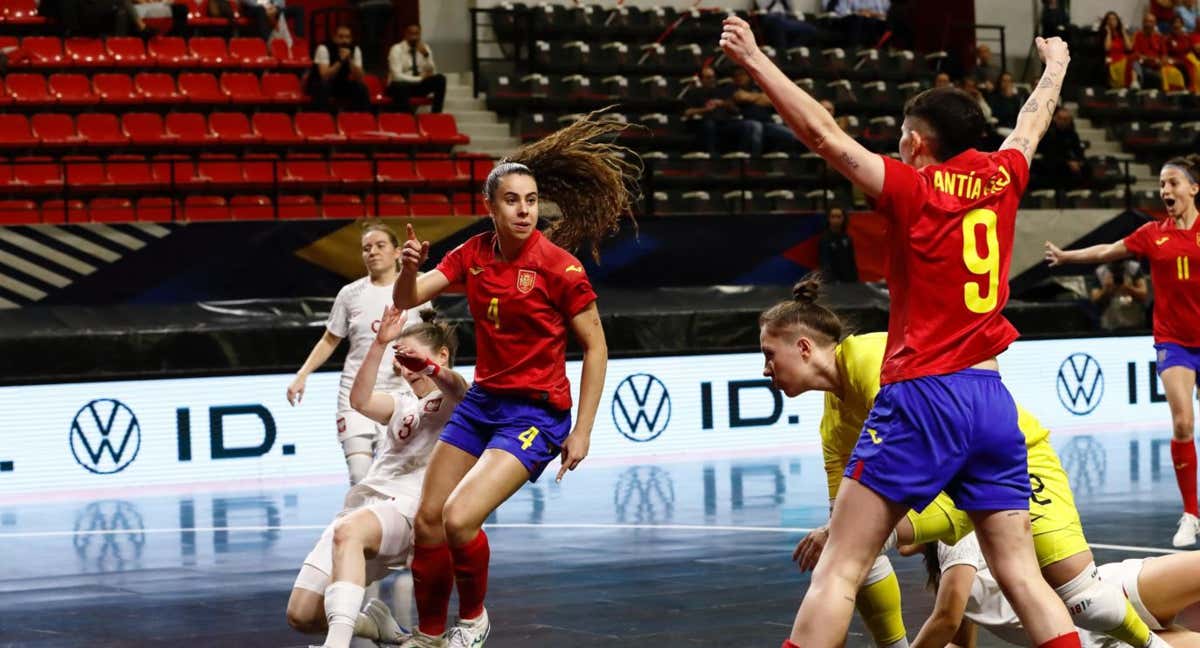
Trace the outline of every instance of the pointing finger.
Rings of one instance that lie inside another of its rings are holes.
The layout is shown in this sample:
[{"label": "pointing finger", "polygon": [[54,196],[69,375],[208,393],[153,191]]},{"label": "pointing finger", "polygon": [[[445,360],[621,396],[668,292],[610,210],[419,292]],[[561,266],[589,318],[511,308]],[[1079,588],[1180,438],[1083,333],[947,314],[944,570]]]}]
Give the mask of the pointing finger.
[{"label": "pointing finger", "polygon": [[408,240],[417,240],[417,239],[413,225],[410,223],[405,225],[406,227]]}]

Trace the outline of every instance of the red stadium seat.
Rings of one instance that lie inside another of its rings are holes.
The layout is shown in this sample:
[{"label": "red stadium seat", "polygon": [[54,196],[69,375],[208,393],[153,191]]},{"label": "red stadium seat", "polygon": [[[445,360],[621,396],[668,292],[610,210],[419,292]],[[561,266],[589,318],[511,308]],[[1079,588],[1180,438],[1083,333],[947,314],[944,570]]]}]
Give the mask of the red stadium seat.
[{"label": "red stadium seat", "polygon": [[42,36],[28,36],[21,40],[21,51],[28,55],[31,65],[35,67],[57,67],[63,65],[67,60],[62,51],[62,42],[58,37]]},{"label": "red stadium seat", "polygon": [[150,64],[150,58],[146,52],[145,43],[138,37],[108,37],[105,43],[110,65],[120,67],[143,68]]},{"label": "red stadium seat", "polygon": [[268,100],[263,94],[258,78],[253,73],[223,73],[220,78],[220,89],[234,104],[257,104],[264,103]]},{"label": "red stadium seat", "polygon": [[188,67],[194,64],[193,56],[189,51],[183,38],[160,36],[149,40],[146,48],[148,56],[153,60],[158,67]]},{"label": "red stadium seat", "polygon": [[366,188],[373,184],[374,176],[372,170],[372,162],[361,155],[353,154],[336,156],[329,162],[330,174],[345,187]]},{"label": "red stadium seat", "polygon": [[[189,7],[188,20],[188,27],[211,28],[229,28],[231,22],[229,19],[221,17],[212,17],[208,15],[207,10],[208,3],[207,0],[182,0],[182,3]],[[237,3],[231,3],[232,7],[236,13]]]},{"label": "red stadium seat", "polygon": [[450,203],[445,194],[413,194],[409,202],[409,206],[413,216],[446,216],[450,215],[452,211]]},{"label": "red stadium seat", "polygon": [[138,73],[134,80],[134,85],[143,97],[146,103],[155,104],[178,104],[183,102],[184,98],[177,90],[174,79],[171,75],[164,73]]},{"label": "red stadium seat", "polygon": [[437,188],[466,188],[470,180],[469,175],[461,174],[454,161],[449,159],[416,160],[416,173],[430,186]]},{"label": "red stadium seat", "polygon": [[197,146],[217,141],[217,136],[209,131],[205,116],[200,113],[178,113],[174,112],[167,115],[165,123],[165,129],[168,135],[175,135],[177,143],[187,146]]},{"label": "red stadium seat", "polygon": [[55,98],[48,91],[44,77],[40,74],[18,73],[7,74],[5,79],[7,90],[14,103],[26,105],[51,105],[56,103]]},{"label": "red stadium seat", "polygon": [[397,158],[393,159],[381,158],[376,161],[378,178],[382,183],[410,187],[419,186],[424,182],[416,173],[412,160],[407,158]]},{"label": "red stadium seat", "polygon": [[94,222],[130,222],[135,221],[133,203],[127,198],[96,198],[89,201],[88,210],[90,220]]},{"label": "red stadium seat", "polygon": [[209,155],[204,157],[197,163],[196,170],[197,179],[218,190],[228,191],[233,190],[245,184],[245,178],[241,162],[234,155]]},{"label": "red stadium seat", "polygon": [[352,143],[369,143],[390,141],[392,137],[385,131],[381,130],[375,116],[371,113],[351,112],[343,112],[338,115],[337,122],[340,132],[348,138]]},{"label": "red stadium seat", "polygon": [[275,215],[273,204],[268,196],[256,195],[240,195],[232,197],[230,204],[233,220],[267,220],[274,219]]},{"label": "red stadium seat", "polygon": [[53,113],[40,113],[33,116],[31,120],[31,126],[34,134],[44,147],[75,146],[82,142],[73,120],[69,115]]},{"label": "red stadium seat", "polygon": [[229,42],[229,57],[243,68],[272,68],[277,66],[278,62],[275,57],[268,53],[265,42],[260,38],[232,38]]},{"label": "red stadium seat", "polygon": [[10,26],[31,27],[36,27],[48,24],[49,19],[38,14],[38,5],[36,0],[6,0],[2,10],[3,16],[0,21]]},{"label": "red stadium seat", "polygon": [[361,198],[355,195],[335,194],[325,194],[322,203],[322,211],[325,218],[348,219],[357,219],[362,218],[367,214]]},{"label": "red stadium seat", "polygon": [[184,187],[197,183],[194,164],[188,156],[177,154],[166,154],[153,157],[151,161],[151,167],[155,178],[161,185]]},{"label": "red stadium seat", "polygon": [[447,146],[464,145],[470,143],[470,138],[458,131],[456,122],[453,116],[444,112],[435,114],[422,114],[418,116],[418,125],[421,131],[428,139],[431,144]]},{"label": "red stadium seat", "polygon": [[225,199],[220,196],[188,196],[184,201],[183,212],[184,218],[189,221],[226,220],[230,219],[230,213]]},{"label": "red stadium seat", "polygon": [[302,38],[295,38],[290,49],[286,42],[281,39],[271,40],[271,51],[274,57],[278,62],[279,67],[298,71],[307,70],[312,64],[307,40]]},{"label": "red stadium seat", "polygon": [[7,148],[36,146],[39,142],[32,130],[28,119],[25,115],[17,114],[0,114],[0,146]]},{"label": "red stadium seat", "polygon": [[220,142],[226,144],[253,144],[262,142],[262,136],[252,131],[249,121],[244,113],[212,113],[209,117],[209,126],[211,131],[216,134]]},{"label": "red stadium seat", "polygon": [[198,67],[213,68],[223,68],[237,63],[229,55],[224,39],[215,37],[193,37],[188,42],[188,49],[193,59],[193,65]]},{"label": "red stadium seat", "polygon": [[206,73],[181,73],[178,78],[179,91],[189,103],[200,104],[219,104],[228,103],[230,97],[222,91],[213,75]]},{"label": "red stadium seat", "polygon": [[242,164],[245,181],[248,186],[259,188],[269,188],[274,186],[277,173],[282,176],[282,167],[278,156],[274,154],[252,154],[244,157]]},{"label": "red stadium seat", "polygon": [[108,113],[85,113],[78,115],[76,121],[76,126],[83,143],[89,146],[100,147],[110,147],[128,143],[129,137],[121,129],[116,116]]},{"label": "red stadium seat", "polygon": [[105,172],[104,164],[95,156],[66,156],[62,158],[65,170],[65,181],[73,191],[81,190],[86,191],[99,189],[109,185],[108,178]]},{"label": "red stadium seat", "polygon": [[0,188],[9,188],[13,185],[12,164],[6,159],[0,159]]},{"label": "red stadium seat", "polygon": [[332,116],[328,113],[300,112],[295,115],[295,130],[310,143],[329,142],[339,142],[346,141],[346,136],[337,132]]},{"label": "red stadium seat", "polygon": [[87,77],[81,74],[51,74],[48,81],[48,89],[60,105],[93,105],[99,103],[99,99],[93,94],[90,82]]},{"label": "red stadium seat", "polygon": [[395,134],[394,141],[413,144],[423,144],[428,139],[419,132],[416,120],[412,114],[396,112],[397,113],[382,113],[379,117],[379,124],[380,130]]},{"label": "red stadium seat", "polygon": [[304,96],[300,86],[299,79],[295,74],[287,73],[264,73],[261,80],[262,93],[268,100],[277,103],[298,103],[302,101]]},{"label": "red stadium seat", "polygon": [[495,161],[489,155],[473,154],[460,154],[456,163],[460,174],[467,176],[472,187],[478,188],[482,186],[495,165]]},{"label": "red stadium seat", "polygon": [[13,98],[9,94],[4,84],[2,79],[0,79],[0,107],[2,107],[10,104],[13,102]]},{"label": "red stadium seat", "polygon": [[162,117],[155,113],[124,113],[122,117],[123,129],[129,136],[132,144],[139,145],[159,145],[177,142],[177,137],[166,135]]},{"label": "red stadium seat", "polygon": [[279,197],[279,210],[281,219],[306,219],[319,218],[320,214],[312,197],[305,195],[288,195]]},{"label": "red stadium seat", "polygon": [[455,216],[483,216],[487,215],[487,208],[481,195],[477,191],[470,194],[456,194],[452,204]]},{"label": "red stadium seat", "polygon": [[64,44],[64,54],[74,67],[101,67],[110,65],[109,56],[104,43],[101,39],[91,38],[72,37],[67,39]]},{"label": "red stadium seat", "polygon": [[[138,221],[163,222],[170,222],[173,216],[172,211],[173,202],[170,198],[164,197],[144,197],[138,199],[136,205],[136,217]],[[177,204],[175,212],[179,211]]]},{"label": "red stadium seat", "polygon": [[109,157],[106,161],[105,168],[109,182],[116,186],[127,189],[152,189],[160,185],[151,166],[144,157],[139,155],[117,154]]},{"label": "red stadium seat", "polygon": [[386,93],[384,83],[375,75],[367,73],[364,77],[364,82],[367,87],[369,98],[373,104],[381,104],[389,102],[390,98]]},{"label": "red stadium seat", "polygon": [[[375,216],[386,218],[405,218],[411,216],[407,202],[403,195],[395,194],[382,194],[377,198],[378,210]],[[374,203],[370,207],[375,208]]]},{"label": "red stadium seat", "polygon": [[62,169],[59,162],[49,157],[20,157],[13,160],[13,184],[22,186],[27,189],[47,191],[59,188],[63,185]]},{"label": "red stadium seat", "polygon": [[141,94],[134,87],[133,78],[125,74],[100,73],[93,76],[92,81],[94,92],[102,104],[128,104],[139,103],[142,99]]},{"label": "red stadium seat", "polygon": [[41,206],[41,213],[42,223],[85,222],[88,220],[87,210],[83,202],[79,200],[64,201],[57,199],[43,202]]},{"label": "red stadium seat", "polygon": [[322,187],[337,180],[330,174],[329,165],[325,160],[318,157],[300,157],[285,159],[282,164],[282,171],[281,182],[290,185],[316,186]]},{"label": "red stadium seat", "polygon": [[19,224],[37,222],[40,218],[36,203],[30,200],[4,200],[0,202],[0,224]]},{"label": "red stadium seat", "polygon": [[304,143],[304,138],[297,134],[290,116],[280,113],[258,113],[253,116],[252,121],[255,131],[262,136],[265,143],[276,145],[292,145]]}]

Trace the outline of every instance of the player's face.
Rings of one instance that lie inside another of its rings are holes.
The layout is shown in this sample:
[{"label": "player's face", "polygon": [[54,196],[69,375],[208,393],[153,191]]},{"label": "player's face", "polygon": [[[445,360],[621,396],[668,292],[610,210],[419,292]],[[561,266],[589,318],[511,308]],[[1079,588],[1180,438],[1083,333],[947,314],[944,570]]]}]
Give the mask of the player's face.
[{"label": "player's face", "polygon": [[1165,166],[1160,173],[1160,195],[1169,216],[1173,218],[1183,216],[1195,203],[1196,194],[1200,191],[1200,186],[1192,182],[1184,171],[1174,166]]},{"label": "player's face", "polygon": [[[397,347],[406,347],[424,355],[445,368],[448,361],[448,350],[443,347],[435,352],[432,348],[418,337],[414,335],[402,337],[397,341]],[[422,372],[414,372],[406,368],[393,358],[393,370],[408,382],[418,396],[422,396],[433,388],[432,378]]]},{"label": "player's face", "polygon": [[501,178],[495,195],[488,205],[499,236],[510,239],[525,240],[535,231],[538,218],[538,197],[536,181],[530,176],[522,174],[510,174]]},{"label": "player's face", "polygon": [[816,376],[815,365],[812,361],[812,355],[815,348],[810,339],[792,332],[773,332],[764,327],[760,331],[760,347],[764,356],[763,376],[770,379],[773,387],[780,390],[789,397],[794,397],[807,391],[812,388]]},{"label": "player's face", "polygon": [[386,271],[390,268],[394,268],[401,255],[400,249],[392,244],[390,237],[385,232],[371,231],[362,237],[362,256],[364,264],[371,275],[376,276]]}]

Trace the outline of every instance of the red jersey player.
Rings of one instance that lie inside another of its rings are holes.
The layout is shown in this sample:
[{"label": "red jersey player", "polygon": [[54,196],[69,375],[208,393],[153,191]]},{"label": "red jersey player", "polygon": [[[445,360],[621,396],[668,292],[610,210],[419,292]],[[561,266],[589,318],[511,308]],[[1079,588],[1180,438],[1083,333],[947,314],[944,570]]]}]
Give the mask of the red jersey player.
[{"label": "red jersey player", "polygon": [[[418,242],[410,224],[394,298],[401,309],[423,302],[451,288],[465,289],[476,332],[477,358],[474,384],[452,415],[434,449],[416,519],[413,571],[419,626],[405,646],[481,647],[491,629],[484,605],[490,549],[482,525],[485,519],[527,481],[535,481],[550,461],[562,452],[559,480],[586,456],[606,370],[607,351],[593,290],[580,261],[550,239],[554,238],[570,248],[595,241],[612,230],[633,203],[639,170],[631,151],[592,140],[623,128],[618,123],[594,121],[589,117],[522,149],[491,172],[482,190],[495,230],[475,236],[445,256],[434,271],[415,276],[428,254],[428,242]],[[572,431],[570,386],[565,371],[566,336],[569,328],[584,349],[578,418]],[[538,231],[538,207],[541,196],[556,203],[564,213],[546,236]],[[460,602],[460,622],[446,633],[449,596],[456,583]]]},{"label": "red jersey player", "polygon": [[1197,218],[1196,196],[1200,189],[1200,154],[1169,160],[1160,171],[1160,192],[1168,218],[1147,223],[1122,240],[1078,250],[1062,250],[1051,243],[1046,242],[1046,257],[1051,266],[1072,263],[1104,263],[1135,256],[1148,258],[1155,292],[1153,333],[1157,355],[1157,369],[1165,390],[1173,424],[1171,452],[1185,509],[1172,542],[1177,548],[1194,544],[1200,528],[1200,512],[1197,508],[1197,456],[1193,438],[1194,417],[1191,399],[1200,365],[1200,329],[1196,324],[1200,317],[1200,225]]},{"label": "red jersey player", "polygon": [[1079,639],[1066,608],[1040,575],[1029,530],[1028,499],[1030,493],[1025,450],[1013,401],[998,377],[996,357],[1017,335],[1000,313],[1005,303],[1016,208],[1028,177],[1028,163],[1051,120],[1070,56],[1061,39],[1037,39],[1037,49],[1047,68],[1000,152],[987,154],[973,150],[987,125],[975,101],[956,89],[933,89],[915,97],[906,107],[900,146],[902,163],[871,153],[842,131],[818,102],[790,81],[758,47],[746,21],[727,17],[720,43],[726,54],[748,70],[801,141],[878,202],[879,210],[892,218],[893,249],[888,273],[892,304],[881,388],[851,459],[832,513],[829,540],[785,646],[830,647],[843,643],[859,586],[891,530],[908,508],[921,510],[943,489],[971,516],[991,565],[1036,646],[1079,646]]}]

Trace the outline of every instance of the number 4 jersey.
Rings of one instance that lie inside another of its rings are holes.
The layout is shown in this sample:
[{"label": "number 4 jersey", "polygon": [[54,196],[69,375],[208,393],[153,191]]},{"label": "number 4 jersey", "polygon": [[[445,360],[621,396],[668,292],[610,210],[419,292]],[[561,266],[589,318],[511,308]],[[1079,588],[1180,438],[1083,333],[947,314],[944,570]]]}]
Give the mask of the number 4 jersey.
[{"label": "number 4 jersey", "polygon": [[564,411],[571,408],[570,385],[565,372],[566,335],[569,321],[597,299],[580,261],[535,230],[512,262],[507,262],[497,255],[496,233],[490,232],[476,235],[446,255],[436,268],[450,281],[452,289],[465,290],[469,308],[475,323],[477,359],[473,381],[488,392],[525,397]]},{"label": "number 4 jersey", "polygon": [[1009,296],[1008,280],[1017,209],[1028,180],[1028,165],[1022,153],[1010,149],[988,154],[971,149],[946,161],[917,169],[886,156],[884,187],[877,200],[877,210],[890,218],[892,246],[886,275],[891,299],[886,353],[881,373],[882,384],[960,371],[1001,353],[1019,336],[1001,312]]}]

